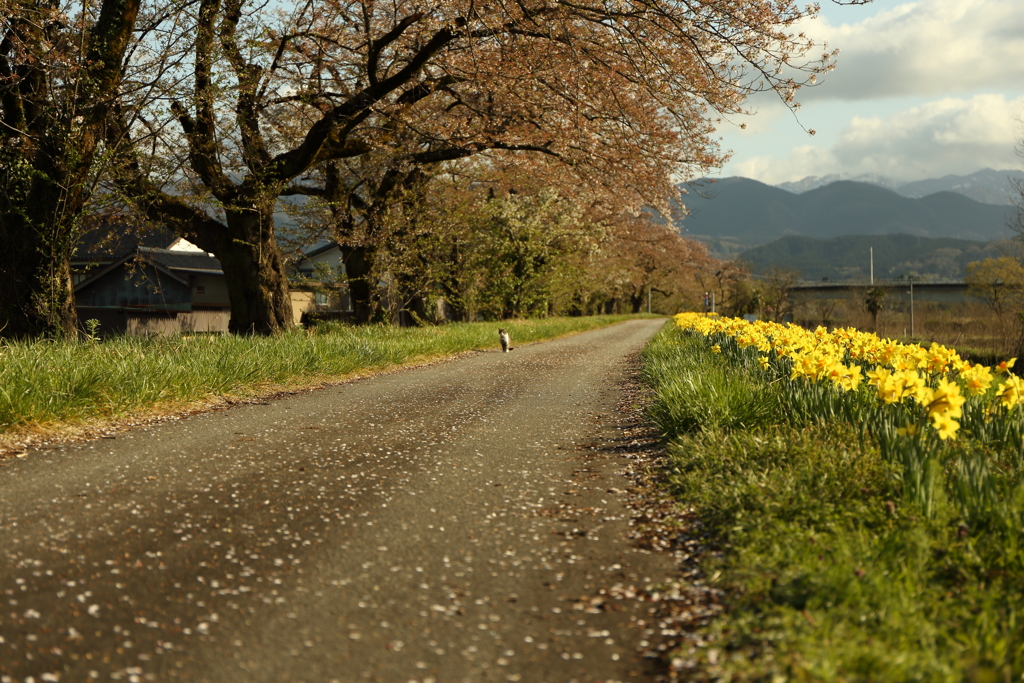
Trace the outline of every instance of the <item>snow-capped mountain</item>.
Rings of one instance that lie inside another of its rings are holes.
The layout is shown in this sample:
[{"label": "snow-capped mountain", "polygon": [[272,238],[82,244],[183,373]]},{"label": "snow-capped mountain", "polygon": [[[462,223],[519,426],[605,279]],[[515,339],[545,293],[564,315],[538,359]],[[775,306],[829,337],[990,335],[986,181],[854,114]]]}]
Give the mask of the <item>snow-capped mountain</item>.
[{"label": "snow-capped mountain", "polygon": [[889,177],[877,174],[860,174],[837,173],[821,176],[808,176],[799,181],[782,183],[775,187],[794,193],[799,194],[825,186],[838,181],[851,181],[868,183],[896,191],[901,183]]},{"label": "snow-capped mountain", "polygon": [[848,180],[867,183],[892,190],[903,196],[911,198],[921,198],[938,192],[949,191],[958,193],[982,203],[1004,205],[1011,204],[1015,190],[1010,180],[1016,179],[1024,184],[1024,172],[1013,170],[995,170],[986,168],[968,175],[948,175],[938,178],[904,182],[888,177],[876,174],[831,174],[823,176],[809,176],[799,181],[783,183],[775,187],[798,194],[822,187],[841,180]]}]

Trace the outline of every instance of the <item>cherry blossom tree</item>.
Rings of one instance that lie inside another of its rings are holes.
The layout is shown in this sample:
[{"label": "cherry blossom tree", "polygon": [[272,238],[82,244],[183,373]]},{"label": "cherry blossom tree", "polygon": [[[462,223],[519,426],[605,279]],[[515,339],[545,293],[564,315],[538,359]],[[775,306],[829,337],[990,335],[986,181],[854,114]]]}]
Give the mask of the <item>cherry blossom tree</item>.
[{"label": "cherry blossom tree", "polygon": [[331,174],[343,178],[338,162],[368,155],[377,160],[378,198],[415,181],[418,168],[484,154],[499,163],[531,156],[545,173],[570,173],[578,183],[615,192],[622,205],[667,207],[674,192],[674,178],[700,175],[724,160],[712,134],[722,117],[741,116],[747,95],[770,89],[791,105],[799,85],[830,68],[831,54],[812,54],[816,46],[793,26],[815,11],[788,0],[529,0],[512,3],[466,0],[374,2],[370,0],[333,0],[274,6],[242,0],[202,0],[183,9],[179,44],[188,44],[190,57],[177,71],[161,75],[167,107],[124,108],[116,140],[155,138],[151,153],[127,160],[118,185],[148,217],[165,221],[220,259],[231,286],[233,331],[275,333],[290,322],[287,281],[276,241],[274,215],[282,196],[331,194]]},{"label": "cherry blossom tree", "polygon": [[622,300],[630,312],[638,313],[645,310],[649,296],[656,294],[683,304],[696,302],[703,294],[701,282],[711,268],[721,269],[720,263],[709,256],[705,245],[683,237],[672,226],[657,222],[647,213],[634,216],[626,214],[612,217],[610,238],[602,247],[602,264],[598,269],[604,274],[605,288],[613,308],[618,308],[617,301]]}]

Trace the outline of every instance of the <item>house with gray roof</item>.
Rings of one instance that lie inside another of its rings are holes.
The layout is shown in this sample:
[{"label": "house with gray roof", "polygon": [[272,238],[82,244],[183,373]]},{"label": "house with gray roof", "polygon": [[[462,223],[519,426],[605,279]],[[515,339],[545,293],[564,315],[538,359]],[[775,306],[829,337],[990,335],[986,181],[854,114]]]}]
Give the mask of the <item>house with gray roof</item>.
[{"label": "house with gray roof", "polygon": [[230,303],[224,274],[217,259],[169,231],[158,229],[135,235],[120,226],[102,226],[87,235],[72,260],[73,279],[79,323],[92,319],[98,320],[100,335],[123,334],[226,333],[230,317]]}]

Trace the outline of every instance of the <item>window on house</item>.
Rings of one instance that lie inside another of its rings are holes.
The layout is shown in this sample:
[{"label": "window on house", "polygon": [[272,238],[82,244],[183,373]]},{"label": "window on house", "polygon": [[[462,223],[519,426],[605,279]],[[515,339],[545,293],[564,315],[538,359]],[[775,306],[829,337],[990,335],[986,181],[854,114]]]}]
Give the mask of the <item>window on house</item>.
[{"label": "window on house", "polygon": [[205,294],[205,286],[203,285],[197,285],[195,288],[195,292],[197,295],[200,294]]}]

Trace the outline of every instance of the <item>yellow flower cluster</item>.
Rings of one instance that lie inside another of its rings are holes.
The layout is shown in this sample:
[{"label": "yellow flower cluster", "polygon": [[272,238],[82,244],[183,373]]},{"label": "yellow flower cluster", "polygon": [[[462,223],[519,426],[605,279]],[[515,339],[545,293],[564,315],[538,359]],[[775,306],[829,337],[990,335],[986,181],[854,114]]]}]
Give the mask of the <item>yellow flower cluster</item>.
[{"label": "yellow flower cluster", "polygon": [[877,387],[879,399],[886,403],[896,403],[908,398],[912,398],[922,402],[924,392],[927,388],[925,378],[919,375],[916,370],[903,370],[893,371],[885,367],[877,367],[867,373],[870,384]]},{"label": "yellow flower cluster", "polygon": [[957,420],[963,416],[961,407],[967,399],[961,395],[959,384],[940,378],[934,390],[926,387],[922,390],[922,394],[918,400],[927,410],[928,417],[941,439],[955,438],[956,432],[960,426]]},{"label": "yellow flower cluster", "polygon": [[[791,379],[828,380],[843,390],[858,391],[864,379],[863,367],[873,368],[866,372],[867,384],[876,388],[878,399],[886,404],[912,400],[921,406],[929,421],[942,439],[955,438],[966,399],[962,391],[972,396],[984,396],[993,385],[996,373],[1006,373],[1009,377],[996,388],[994,407],[1010,407],[1024,403],[1024,380],[1008,374],[1016,359],[1005,362],[994,369],[965,361],[953,350],[934,343],[927,349],[917,345],[906,345],[850,328],[840,328],[830,332],[821,326],[813,332],[791,324],[783,325],[764,321],[752,323],[741,319],[710,317],[695,313],[680,313],[675,318],[677,326],[709,335],[719,333],[733,337],[742,348],[752,347],[765,354],[774,353],[792,360]],[[913,435],[917,430],[916,425],[908,425],[899,432]],[[761,354],[759,361],[761,367],[768,368],[769,358]]]}]

